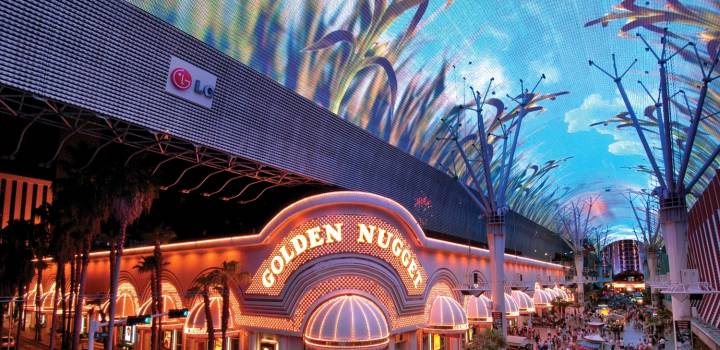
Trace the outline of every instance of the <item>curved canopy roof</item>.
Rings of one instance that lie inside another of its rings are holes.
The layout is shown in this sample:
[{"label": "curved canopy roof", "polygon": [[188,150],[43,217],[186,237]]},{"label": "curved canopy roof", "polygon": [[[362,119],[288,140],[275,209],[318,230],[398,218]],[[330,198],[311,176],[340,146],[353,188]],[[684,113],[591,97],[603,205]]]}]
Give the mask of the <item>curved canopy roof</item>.
[{"label": "curved canopy roof", "polygon": [[[30,310],[35,310],[35,301],[37,293],[37,284],[32,287],[32,288],[27,290],[24,297],[24,308]],[[42,297],[43,292],[42,283],[40,286],[40,296]]]},{"label": "curved canopy roof", "polygon": [[492,301],[484,295],[476,296],[470,295],[466,296],[465,300],[466,308],[465,306],[466,314],[468,319],[471,323],[492,322],[492,318],[491,314],[492,310]]},{"label": "curved canopy roof", "polygon": [[[115,318],[122,318],[130,316],[138,315],[137,310],[137,306],[135,301],[132,296],[124,293],[119,295],[116,299],[116,303]],[[105,303],[103,307],[104,312],[108,312],[109,308],[109,303]]]},{"label": "curved canopy roof", "polygon": [[543,289],[551,298],[551,300],[553,300],[557,298],[560,298],[561,296],[559,292],[553,288],[545,288]]},{"label": "curved canopy roof", "polygon": [[546,307],[550,306],[552,301],[554,298],[551,294],[546,291],[542,289],[535,289],[533,296],[533,302],[536,307]]},{"label": "curved canopy roof", "polygon": [[[185,322],[185,332],[191,334],[199,334],[201,335],[206,334],[206,317],[203,300],[200,299],[189,311],[188,316]],[[210,311],[214,326],[216,327],[221,324],[222,307],[222,298],[219,296],[212,296],[210,299]],[[234,322],[235,318],[235,314],[232,306],[230,309],[230,316],[228,322],[228,329],[233,330],[235,326]]]},{"label": "curved canopy roof", "polygon": [[556,287],[552,289],[555,291],[558,296],[559,297],[564,300],[569,301],[570,299],[567,292],[562,288],[556,286]]},{"label": "curved canopy roof", "polygon": [[[169,295],[163,294],[162,297],[162,312],[164,313],[174,309],[181,309],[182,305],[180,302],[179,298],[176,298]],[[152,309],[151,307],[152,299],[148,299],[140,306],[139,310],[139,314],[152,314]],[[167,315],[162,317],[163,324],[168,323],[175,323],[180,322],[183,320],[173,319],[169,319]],[[141,327],[145,327],[150,325],[140,325]]]},{"label": "curved canopy roof", "polygon": [[535,312],[535,307],[533,301],[533,299],[528,296],[525,292],[517,290],[513,290],[511,294],[512,298],[518,306],[519,312],[524,313],[531,313]]},{"label": "curved canopy roof", "polygon": [[431,306],[426,328],[428,330],[435,333],[454,333],[463,332],[468,329],[468,319],[461,305],[453,298],[446,296],[437,296],[433,301]]},{"label": "curved canopy roof", "polygon": [[[627,121],[627,109],[612,79],[588,64],[589,59],[606,68],[612,67],[610,55],[615,53],[621,73],[636,57],[638,61],[624,78],[629,103],[643,123],[656,127],[652,98],[634,81],[643,80],[653,94],[658,84],[658,63],[635,33],[642,33],[654,47],[659,48],[661,27],[670,27],[672,45],[682,46],[688,39],[695,42],[703,59],[717,51],[717,20],[720,9],[710,1],[682,0],[664,3],[635,0],[570,1],[552,2],[533,0],[517,3],[510,1],[343,1],[260,0],[249,2],[221,0],[212,3],[130,0],[135,5],[260,72],[384,140],[446,172],[455,162],[460,180],[472,183],[453,142],[438,140],[438,134],[444,132],[443,119],[457,112],[456,106],[472,101],[471,85],[484,97],[489,80],[494,79],[484,117],[488,126],[495,159],[501,157],[500,127],[491,124],[498,113],[515,108],[513,98],[523,89],[531,90],[542,73],[545,78],[536,91],[542,94],[570,91],[542,102],[522,124],[517,165],[513,170],[513,186],[508,192],[510,208],[537,222],[559,230],[555,217],[556,207],[574,197],[599,196],[598,204],[592,210],[598,224],[610,226],[613,235],[630,236],[635,222],[624,194],[630,189],[648,188],[652,171],[637,135]],[[701,122],[685,183],[698,174],[700,180],[690,193],[700,193],[714,172],[697,173],[720,140],[720,118],[712,117]],[[674,78],[670,93],[685,89],[692,103],[697,100],[701,71],[693,62],[695,55],[687,50],[674,58],[669,70]],[[677,125],[671,144],[682,144],[691,115],[681,99],[672,103],[673,125]],[[716,83],[705,106],[708,115],[718,110],[720,102]],[[466,110],[464,134],[476,129],[472,110]],[[660,144],[656,133],[647,133],[651,150]],[[661,169],[663,158],[656,154]]]},{"label": "curved canopy roof", "polygon": [[356,295],[342,295],[333,298],[318,306],[308,319],[304,335],[304,340],[307,346],[312,349],[378,349],[385,348],[389,341],[389,328],[384,314],[376,304],[367,298]]},{"label": "curved canopy roof", "polygon": [[505,302],[505,315],[508,317],[514,317],[519,316],[519,314],[520,310],[518,305],[510,294],[506,293],[504,294]]}]

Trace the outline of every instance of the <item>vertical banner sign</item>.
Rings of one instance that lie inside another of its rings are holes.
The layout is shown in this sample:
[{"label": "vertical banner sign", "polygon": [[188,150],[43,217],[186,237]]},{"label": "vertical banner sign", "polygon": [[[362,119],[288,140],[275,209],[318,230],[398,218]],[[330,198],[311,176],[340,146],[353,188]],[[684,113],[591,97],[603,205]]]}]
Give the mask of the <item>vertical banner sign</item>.
[{"label": "vertical banner sign", "polygon": [[692,339],[691,322],[688,320],[675,320],[674,323],[675,333],[676,349],[681,350],[688,350],[692,349]]},{"label": "vertical banner sign", "polygon": [[503,312],[491,312],[491,313],[493,320],[493,328],[501,333],[503,333],[503,316],[504,318]]}]

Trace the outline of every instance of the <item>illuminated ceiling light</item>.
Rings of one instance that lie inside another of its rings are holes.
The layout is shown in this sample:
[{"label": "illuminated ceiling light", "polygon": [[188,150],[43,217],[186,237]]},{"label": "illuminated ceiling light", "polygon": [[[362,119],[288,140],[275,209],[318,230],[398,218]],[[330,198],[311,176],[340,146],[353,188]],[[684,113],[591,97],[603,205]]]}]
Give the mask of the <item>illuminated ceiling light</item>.
[{"label": "illuminated ceiling light", "polygon": [[328,349],[361,349],[366,350],[385,349],[389,342],[389,328],[384,314],[376,304],[367,298],[356,295],[342,295],[333,298],[318,306],[313,312],[308,320],[304,335],[304,341],[308,348],[321,350]]}]

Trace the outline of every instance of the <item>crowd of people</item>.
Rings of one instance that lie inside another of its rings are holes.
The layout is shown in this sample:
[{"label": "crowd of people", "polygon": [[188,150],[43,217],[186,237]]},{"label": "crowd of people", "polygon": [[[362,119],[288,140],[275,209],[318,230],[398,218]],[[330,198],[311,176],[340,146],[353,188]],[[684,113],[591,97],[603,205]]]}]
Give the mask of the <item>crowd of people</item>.
[{"label": "crowd of people", "polygon": [[[571,309],[564,315],[547,311],[543,316],[533,315],[531,322],[519,327],[515,325],[509,329],[509,334],[528,338],[533,345],[534,350],[566,350],[584,349],[588,343],[586,337],[593,335],[599,336],[605,345],[603,349],[618,350],[664,350],[666,341],[663,333],[657,334],[651,331],[644,333],[643,321],[648,317],[645,309],[636,305],[631,305],[626,308],[622,308],[615,311],[623,314],[624,318],[614,321],[597,313],[594,308],[583,313],[576,309]],[[645,336],[634,342],[625,342],[623,335],[626,327],[632,327]],[[608,323],[617,325],[618,327],[610,327]],[[595,326],[589,326],[594,323],[595,321]]]}]

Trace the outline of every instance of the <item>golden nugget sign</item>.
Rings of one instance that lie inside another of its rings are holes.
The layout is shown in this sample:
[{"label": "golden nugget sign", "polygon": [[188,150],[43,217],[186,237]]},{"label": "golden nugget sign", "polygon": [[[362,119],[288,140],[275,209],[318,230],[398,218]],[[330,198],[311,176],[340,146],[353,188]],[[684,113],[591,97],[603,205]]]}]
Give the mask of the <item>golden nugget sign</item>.
[{"label": "golden nugget sign", "polygon": [[378,218],[354,215],[336,215],[314,219],[293,229],[274,249],[272,254],[263,262],[248,290],[249,293],[278,295],[290,274],[305,263],[319,257],[331,254],[348,253],[355,253],[375,256],[389,263],[400,276],[410,294],[421,294],[424,288],[427,275],[408,243],[398,230]]}]

